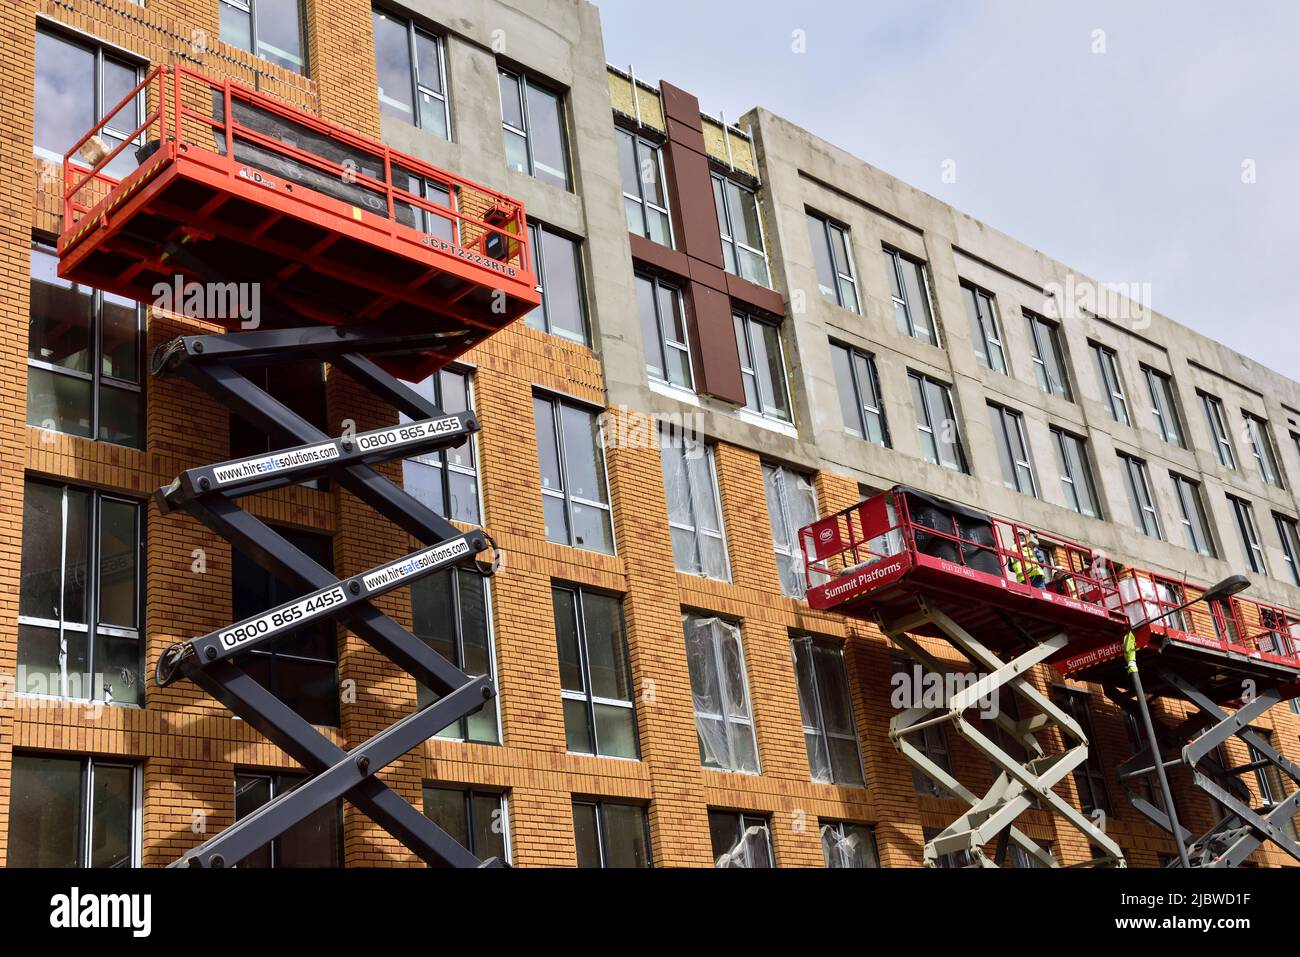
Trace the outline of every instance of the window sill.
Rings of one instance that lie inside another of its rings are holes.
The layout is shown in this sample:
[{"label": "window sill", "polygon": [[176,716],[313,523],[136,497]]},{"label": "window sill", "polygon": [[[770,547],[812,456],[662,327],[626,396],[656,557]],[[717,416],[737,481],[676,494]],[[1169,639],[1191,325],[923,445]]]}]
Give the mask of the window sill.
[{"label": "window sill", "polygon": [[642,758],[636,758],[614,755],[596,754],[566,750],[566,755],[578,758],[590,758],[604,760],[611,760],[629,763],[638,764],[642,762]]},{"label": "window sill", "polygon": [[744,407],[736,409],[737,418],[747,423],[794,439],[798,439],[798,430],[793,424],[754,412]]},{"label": "window sill", "polygon": [[651,391],[698,407],[702,404],[697,393],[683,387],[674,385],[649,376],[648,384]]},{"label": "window sill", "polygon": [[111,708],[142,711],[146,709],[144,705],[128,703],[119,703],[99,700],[68,697],[29,692],[17,691],[14,696],[25,700],[44,703],[63,704],[79,708]]}]

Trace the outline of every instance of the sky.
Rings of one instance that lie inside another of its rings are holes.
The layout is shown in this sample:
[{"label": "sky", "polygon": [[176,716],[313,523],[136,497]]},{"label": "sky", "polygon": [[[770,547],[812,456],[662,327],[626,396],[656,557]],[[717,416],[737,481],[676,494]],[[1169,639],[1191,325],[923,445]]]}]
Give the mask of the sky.
[{"label": "sky", "polygon": [[666,80],[699,96],[702,111],[732,119],[759,105],[1102,283],[1148,283],[1151,308],[1300,381],[1300,3],[1283,0],[1246,4],[1153,0],[989,0],[985,2],[848,0],[599,0],[608,61],[652,82]]}]

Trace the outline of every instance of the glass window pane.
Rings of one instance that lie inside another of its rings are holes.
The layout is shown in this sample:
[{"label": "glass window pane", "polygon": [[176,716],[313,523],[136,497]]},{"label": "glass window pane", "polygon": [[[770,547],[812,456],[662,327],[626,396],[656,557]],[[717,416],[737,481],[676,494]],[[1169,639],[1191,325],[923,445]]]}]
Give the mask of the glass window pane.
[{"label": "glass window pane", "polygon": [[34,143],[36,150],[49,160],[62,162],[62,155],[96,123],[95,94],[95,55],[91,50],[38,29],[36,37],[35,64],[35,122]]},{"label": "glass window pane", "polygon": [[580,271],[580,255],[578,245],[571,240],[549,230],[541,230],[541,237],[546,273],[546,313],[553,331],[560,331],[579,341],[585,341],[584,309]]},{"label": "glass window pane", "polygon": [[440,63],[441,55],[441,47],[439,39],[417,30],[415,36],[418,81],[421,86],[438,93],[443,93]]},{"label": "glass window pane", "polygon": [[648,372],[662,380],[666,377],[666,371],[663,356],[663,347],[659,329],[659,322],[657,314],[657,300],[655,282],[639,274],[635,279],[638,308]]},{"label": "glass window pane", "polygon": [[563,492],[564,487],[559,458],[558,440],[554,420],[555,402],[538,397],[534,398],[536,432],[538,443],[542,488]]},{"label": "glass window pane", "polygon": [[132,865],[134,814],[134,772],[131,767],[96,764],[93,770],[91,798],[91,827],[89,857],[89,867],[124,868]]},{"label": "glass window pane", "polygon": [[504,122],[518,130],[524,130],[524,123],[519,79],[503,71],[499,75],[499,86],[503,117]]},{"label": "glass window pane", "polygon": [[862,435],[862,426],[850,362],[849,350],[832,344],[831,349],[832,362],[843,423],[846,430],[858,435]]},{"label": "glass window pane", "polygon": [[649,860],[644,811],[641,807],[621,804],[604,804],[602,808],[605,827],[605,868],[639,868],[648,866]]},{"label": "glass window pane", "polygon": [[407,24],[376,9],[372,12],[379,99],[381,111],[410,123],[414,118],[412,101],[411,64]]},{"label": "glass window pane", "polygon": [[302,44],[302,28],[300,20],[300,0],[255,0],[254,9],[256,16],[257,44],[256,54],[293,72],[303,73],[305,65]]},{"label": "glass window pane", "polygon": [[138,506],[117,500],[103,499],[101,506],[100,586],[99,620],[103,623],[132,628],[137,627],[138,619],[137,564],[139,539],[137,526]]},{"label": "glass window pane", "polygon": [[528,144],[526,137],[507,129],[504,134],[507,164],[508,168],[520,173],[527,174],[529,169]]},{"label": "glass window pane", "polygon": [[506,846],[506,821],[503,800],[499,795],[474,793],[471,800],[474,822],[474,839],[473,852],[483,861],[494,857],[504,861],[508,858]]},{"label": "glass window pane", "polygon": [[439,827],[445,831],[464,848],[471,849],[466,794],[462,789],[431,787],[426,786],[423,790],[424,813]]},{"label": "glass window pane", "polygon": [[597,818],[597,808],[594,804],[574,802],[573,807],[573,815],[577,866],[583,868],[597,868],[602,866]]},{"label": "glass window pane", "polygon": [[91,412],[92,385],[89,380],[51,372],[31,366],[28,371],[27,424],[40,428],[88,438],[92,437]]},{"label": "glass window pane", "polygon": [[819,288],[823,297],[833,302],[838,302],[836,273],[831,256],[826,224],[818,217],[808,214],[807,221]]},{"label": "glass window pane", "polygon": [[900,259],[900,264],[903,275],[908,306],[914,329],[918,338],[931,343],[935,341],[931,319],[928,297],[925,287],[924,268],[920,263],[905,259]]},{"label": "glass window pane", "polygon": [[60,593],[62,570],[62,489],[57,486],[29,481],[24,490],[23,534],[21,564],[20,615],[58,621],[62,608]]},{"label": "glass window pane", "polygon": [[[140,706],[144,704],[141,655],[142,649],[140,640],[97,633],[95,637],[94,659],[97,682],[102,682],[102,700],[116,704]],[[97,683],[93,688],[95,697],[100,697],[100,687]]]},{"label": "glass window pane", "polygon": [[[636,139],[632,134],[620,129],[616,129],[617,148],[623,192],[640,200],[641,194],[640,172],[636,153]],[[632,231],[640,233],[640,227],[633,227],[629,219],[629,226]],[[639,216],[640,207],[638,202],[637,208]]]},{"label": "glass window pane", "polygon": [[632,697],[628,667],[626,643],[620,602],[616,598],[590,593],[583,593],[582,604],[591,680],[591,693],[597,697],[629,701]]},{"label": "glass window pane", "polygon": [[[269,776],[235,775],[235,820],[240,820],[270,801],[271,797],[271,780]],[[271,867],[271,846],[267,844],[237,864],[240,868]]]},{"label": "glass window pane", "polygon": [[603,503],[608,501],[604,471],[603,455],[600,447],[595,415],[590,411],[561,403],[561,420],[564,437],[566,475],[570,493],[573,497]]},{"label": "glass window pane", "polygon": [[340,843],[340,810],[337,802],[331,802],[296,824],[276,839],[276,867],[310,868],[337,867],[341,865]]},{"label": "glass window pane", "polygon": [[[71,284],[57,276],[57,258],[49,247],[39,246],[31,250],[30,317],[28,332],[28,357],[76,371],[89,372],[93,308],[93,290],[89,287]],[[106,328],[106,348],[108,344],[108,332]]]},{"label": "glass window pane", "polygon": [[634,710],[632,708],[603,704],[598,702],[593,705],[595,715],[597,748],[600,755],[635,759],[639,757]]},{"label": "glass window pane", "polygon": [[580,642],[576,609],[576,594],[568,589],[552,588],[553,610],[561,683],[561,687],[566,690],[585,692],[580,657]]},{"label": "glass window pane", "polygon": [[571,752],[581,754],[591,754],[595,753],[591,723],[591,719],[589,702],[585,699],[563,698],[563,706],[566,734],[566,749]]},{"label": "glass window pane", "polygon": [[572,513],[574,545],[578,547],[613,554],[614,546],[609,509],[589,506],[574,502],[572,506]]},{"label": "glass window pane", "polygon": [[529,125],[528,132],[533,159],[534,175],[546,182],[564,189],[568,189],[567,156],[566,141],[561,104],[557,96],[530,83],[527,88],[528,118]]},{"label": "glass window pane", "polygon": [[144,395],[138,391],[114,387],[103,383],[99,392],[100,399],[98,437],[100,441],[137,449],[144,448]]},{"label": "glass window pane", "polygon": [[80,760],[16,754],[13,758],[9,816],[9,841],[7,863],[9,867],[71,868],[81,866],[79,846],[82,817],[82,782],[83,764]]},{"label": "glass window pane", "polygon": [[243,50],[252,52],[252,17],[250,11],[244,10],[222,1],[219,5],[220,15],[220,37],[222,41]]},{"label": "glass window pane", "polygon": [[568,516],[564,499],[551,496],[543,496],[543,504],[545,528],[548,541],[559,544],[571,544]]}]

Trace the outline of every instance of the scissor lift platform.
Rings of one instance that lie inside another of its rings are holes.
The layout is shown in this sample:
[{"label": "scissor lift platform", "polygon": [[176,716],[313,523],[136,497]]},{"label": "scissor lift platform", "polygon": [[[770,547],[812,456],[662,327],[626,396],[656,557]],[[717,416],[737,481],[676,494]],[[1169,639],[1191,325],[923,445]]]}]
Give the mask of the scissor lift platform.
[{"label": "scissor lift platform", "polygon": [[[376,470],[383,463],[466,444],[480,427],[472,412],[447,413],[400,379],[421,380],[539,304],[523,204],[231,82],[217,82],[184,67],[156,68],[64,157],[64,227],[58,243],[61,276],[211,324],[155,348],[150,372],[156,377],[183,377],[247,422],[291,445],[256,456],[188,469],[156,494],[161,514],[183,511],[302,593],[292,601],[169,647],[154,664],[159,686],[190,679],[282,749],[314,776],[189,851],[177,864],[208,867],[234,866],[317,810],[345,798],[431,865],[479,866],[479,860],[378,778],[379,772],[442,729],[480,709],[497,694],[491,677],[471,676],[379,609],[377,598],[496,549],[486,531],[455,526]],[[245,671],[248,653],[292,639],[307,622],[341,624],[439,697],[346,753]],[[415,551],[341,580],[239,504],[238,499],[324,476],[420,542]],[[379,429],[330,437],[244,373],[267,365],[298,362],[329,365],[407,419]]]},{"label": "scissor lift platform", "polygon": [[[540,302],[522,205],[506,196],[355,134],[231,81],[216,81],[183,66],[157,67],[69,151],[64,160],[64,230],[59,240],[60,277],[152,304],[176,282],[258,283],[262,292],[314,323],[382,324],[442,338],[421,355],[383,361],[385,366],[409,379],[420,379],[536,307]],[[244,317],[229,313],[203,317],[236,328]],[[129,165],[133,154],[139,164],[119,179],[106,173]],[[120,129],[138,115],[144,120],[128,132]],[[127,134],[120,140],[106,131],[112,128]],[[191,266],[197,254],[205,268]]]},{"label": "scissor lift platform", "polygon": [[[1122,708],[1136,708],[1126,644],[1144,675],[1146,695],[1177,697],[1193,705],[1194,717],[1166,736],[1182,751],[1163,765],[1186,764],[1196,784],[1225,810],[1213,831],[1199,836],[1186,832],[1175,818],[1129,788],[1133,807],[1182,841],[1194,866],[1235,866],[1267,839],[1300,859],[1300,848],[1286,825],[1300,808],[1300,770],[1249,727],[1251,721],[1277,703],[1300,695],[1300,616],[1279,607],[1234,597],[1194,606],[1204,588],[1139,569],[1118,570],[1106,557],[1064,538],[981,513],[899,486],[802,529],[809,604],[875,623],[906,652],[933,672],[945,669],[916,638],[946,640],[987,676],[937,709],[911,709],[895,718],[891,733],[899,749],[914,765],[973,808],[926,846],[927,861],[957,850],[984,864],[982,845],[1027,806],[1024,796],[1060,778],[1060,765],[1076,766],[1088,753],[1081,729],[1032,690],[1022,676],[1029,666],[1047,662],[1063,677],[1101,683]],[[996,721],[1018,744],[1014,757],[962,715],[977,699],[1005,686],[1021,694],[1074,744],[1052,764],[1035,757],[1038,742],[1026,721]],[[951,725],[1003,770],[991,791],[977,799],[907,739],[941,721]],[[1249,790],[1238,778],[1266,767],[1295,790],[1264,808],[1251,808]],[[1118,767],[1121,783],[1154,777],[1156,772],[1150,745]],[[1225,768],[1210,758],[1234,734],[1250,746],[1251,763]],[[1053,809],[1077,825],[1094,845],[1111,852],[1062,800],[1048,798]],[[1029,585],[1025,569],[1036,564],[1047,587]],[[1013,828],[1009,838],[1042,860]]]}]

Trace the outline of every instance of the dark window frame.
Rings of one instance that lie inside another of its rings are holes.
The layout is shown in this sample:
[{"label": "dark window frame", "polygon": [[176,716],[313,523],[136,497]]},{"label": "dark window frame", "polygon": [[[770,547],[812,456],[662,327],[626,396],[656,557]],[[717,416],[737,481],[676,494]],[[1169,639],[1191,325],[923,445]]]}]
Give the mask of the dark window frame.
[{"label": "dark window frame", "polygon": [[[301,57],[300,67],[295,67],[263,55],[259,52],[257,7],[262,0],[218,0],[218,15],[222,7],[229,7],[248,15],[249,27],[249,44],[251,49],[243,50],[253,56],[293,73],[310,78],[309,41],[305,6],[303,0],[295,0]],[[221,40],[239,49],[244,49],[230,39],[220,36]],[[221,33],[219,24],[218,33]]]},{"label": "dark window frame", "polygon": [[[412,19],[377,4],[372,7],[372,16],[378,16],[402,27],[406,34],[409,75],[409,92],[411,96],[411,115],[409,119],[398,113],[384,110],[382,95],[378,93],[381,113],[391,116],[450,142],[454,142],[446,59],[446,42],[443,34],[421,27]],[[421,76],[419,66],[418,42],[420,38],[431,41],[437,57],[439,90],[429,86]],[[426,94],[441,103],[443,125],[441,130],[426,125],[423,98]]]},{"label": "dark window frame", "polygon": [[[84,697],[62,693],[55,695],[33,693],[35,697],[80,701],[99,700],[94,697],[94,681],[98,639],[102,636],[137,641],[137,667],[135,679],[139,684],[138,701],[103,702],[123,707],[144,708],[147,703],[144,672],[148,638],[145,619],[147,570],[147,504],[125,495],[61,481],[29,476],[23,482],[25,511],[27,487],[37,485],[60,491],[61,515],[66,512],[68,492],[74,490],[88,497],[87,553],[86,566],[95,570],[93,575],[87,574],[85,581],[85,622],[72,622],[72,630],[85,633],[87,670],[92,686]],[[133,628],[99,621],[103,568],[103,505],[105,501],[129,506],[135,510],[135,591],[134,612],[137,625]],[[22,661],[22,632],[23,627],[57,631],[61,634],[70,628],[62,604],[65,595],[68,571],[67,524],[61,519],[60,616],[57,620],[21,613],[21,581],[19,590],[18,639],[17,660]],[[61,639],[59,678],[62,691],[66,693],[71,678],[64,643]],[[22,687],[17,687],[16,692],[27,694]]]},{"label": "dark window frame", "polygon": [[[72,824],[76,829],[78,868],[91,868],[94,849],[94,779],[96,768],[130,769],[131,774],[131,821],[129,838],[130,862],[110,865],[114,868],[137,868],[142,866],[143,804],[143,774],[140,762],[126,758],[33,750],[13,749],[11,764],[16,764],[23,759],[59,761],[78,764],[80,776],[78,788],[78,819]],[[10,785],[10,809],[19,791],[19,774],[11,768]],[[28,866],[23,862],[15,860],[14,850],[17,843],[11,840],[8,867]]]},{"label": "dark window frame", "polygon": [[[588,756],[611,757],[637,761],[641,760],[640,733],[623,601],[621,597],[573,584],[553,582],[551,587],[553,604],[559,600],[560,593],[564,593],[571,604],[576,630],[575,637],[579,659],[580,680],[583,686],[582,690],[565,688],[561,679],[561,702],[573,701],[581,702],[585,709],[588,734],[588,751],[575,751],[569,748],[569,753]],[[588,625],[586,614],[586,600],[594,595],[617,604],[621,647],[621,666],[629,696],[626,700],[594,695],[591,671]],[[621,755],[601,750],[596,709],[597,705],[622,709],[630,713],[633,750],[633,755]],[[570,731],[566,717],[566,740]]]}]

